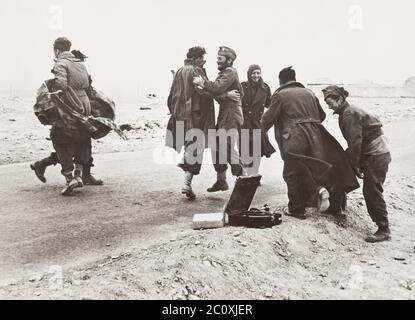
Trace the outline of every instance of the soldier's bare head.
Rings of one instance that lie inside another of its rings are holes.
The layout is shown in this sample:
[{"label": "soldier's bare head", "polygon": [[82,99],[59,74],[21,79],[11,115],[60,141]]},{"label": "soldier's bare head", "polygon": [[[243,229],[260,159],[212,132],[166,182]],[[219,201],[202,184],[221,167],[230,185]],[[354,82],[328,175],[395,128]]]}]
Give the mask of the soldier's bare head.
[{"label": "soldier's bare head", "polygon": [[66,37],[59,37],[61,38],[57,38],[54,43],[54,49],[55,57],[57,57],[63,52],[65,52],[70,51],[72,44]]},{"label": "soldier's bare head", "polygon": [[282,69],[279,75],[280,86],[281,85],[287,84],[287,83],[292,81],[296,81],[296,73],[292,66]]},{"label": "soldier's bare head", "polygon": [[192,60],[196,66],[203,68],[206,62],[205,58],[206,52],[205,48],[196,46],[198,47],[193,47],[189,49],[187,55],[187,59]]}]

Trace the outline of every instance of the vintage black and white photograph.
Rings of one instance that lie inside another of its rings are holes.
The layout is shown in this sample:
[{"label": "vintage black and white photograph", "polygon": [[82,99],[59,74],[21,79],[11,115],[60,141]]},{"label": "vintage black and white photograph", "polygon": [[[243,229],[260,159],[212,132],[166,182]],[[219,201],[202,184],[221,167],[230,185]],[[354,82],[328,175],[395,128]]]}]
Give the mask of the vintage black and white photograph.
[{"label": "vintage black and white photograph", "polygon": [[[227,301],[339,300],[415,300],[415,2],[408,0],[292,0],[214,0],[202,2],[186,0],[37,0],[2,0],[0,9],[0,300],[62,300],[221,301],[225,304],[209,311],[214,315],[254,315],[252,306]],[[157,314],[194,318],[203,311],[167,303]]]}]

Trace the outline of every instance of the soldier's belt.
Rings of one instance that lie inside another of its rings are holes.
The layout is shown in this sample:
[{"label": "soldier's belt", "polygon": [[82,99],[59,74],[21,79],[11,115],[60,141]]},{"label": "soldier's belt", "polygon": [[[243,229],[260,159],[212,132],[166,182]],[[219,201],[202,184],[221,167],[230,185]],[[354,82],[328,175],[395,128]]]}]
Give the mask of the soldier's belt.
[{"label": "soldier's belt", "polygon": [[321,123],[321,121],[319,120],[314,119],[310,118],[303,118],[305,119],[300,119],[295,122],[297,124],[312,123],[322,124]]}]

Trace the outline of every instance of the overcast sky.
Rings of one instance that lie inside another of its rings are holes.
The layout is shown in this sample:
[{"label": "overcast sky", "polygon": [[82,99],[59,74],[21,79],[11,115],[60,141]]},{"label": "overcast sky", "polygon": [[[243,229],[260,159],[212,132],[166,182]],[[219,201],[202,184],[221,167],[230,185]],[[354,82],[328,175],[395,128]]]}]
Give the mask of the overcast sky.
[{"label": "overcast sky", "polygon": [[[2,42],[0,53],[0,88],[36,89],[44,79],[51,77],[50,70],[53,66],[52,45],[54,38],[63,35],[69,37],[75,48],[83,50],[89,57],[88,64],[96,85],[100,89],[131,97],[150,92],[165,94],[171,85],[171,69],[178,69],[182,64],[188,48],[197,45],[204,46],[208,52],[208,72],[211,79],[216,76],[216,53],[220,45],[232,46],[237,52],[238,58],[235,65],[239,71],[241,80],[246,80],[246,71],[249,64],[256,63],[262,65],[265,80],[275,89],[279,70],[291,64],[296,68],[299,80],[307,83],[323,77],[346,82],[368,79],[384,84],[401,84],[409,77],[415,75],[415,46],[414,42],[415,20],[415,0],[350,1],[316,0],[289,1],[271,0],[216,0],[202,1],[180,0],[73,0],[69,1],[27,0],[0,0],[0,38]],[[62,9],[63,25],[60,25],[60,8]]]}]

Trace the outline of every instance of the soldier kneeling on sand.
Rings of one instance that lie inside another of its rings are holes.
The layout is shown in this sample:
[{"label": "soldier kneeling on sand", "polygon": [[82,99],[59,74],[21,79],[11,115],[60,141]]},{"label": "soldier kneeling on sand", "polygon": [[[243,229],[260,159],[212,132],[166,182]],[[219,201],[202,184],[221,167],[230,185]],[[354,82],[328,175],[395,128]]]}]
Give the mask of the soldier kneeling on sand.
[{"label": "soldier kneeling on sand", "polygon": [[325,100],[329,107],[334,113],[339,115],[339,125],[344,137],[347,141],[349,147],[347,151],[351,164],[355,171],[357,176],[364,180],[363,192],[369,214],[372,219],[378,226],[378,230],[373,236],[369,236],[365,241],[373,243],[391,240],[391,235],[386,204],[383,195],[383,187],[391,160],[391,154],[379,120],[361,109],[349,104],[345,99],[350,95],[345,89],[337,86],[330,86],[323,90]]}]

